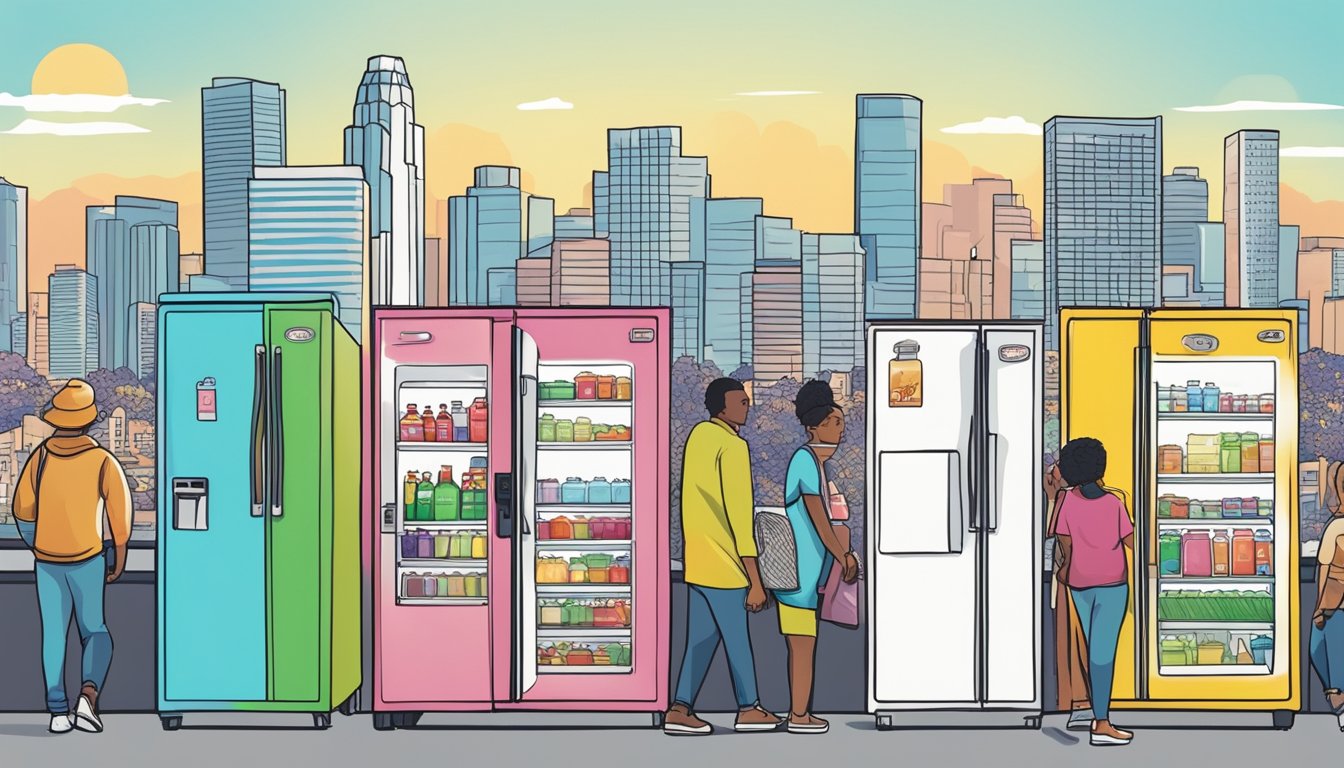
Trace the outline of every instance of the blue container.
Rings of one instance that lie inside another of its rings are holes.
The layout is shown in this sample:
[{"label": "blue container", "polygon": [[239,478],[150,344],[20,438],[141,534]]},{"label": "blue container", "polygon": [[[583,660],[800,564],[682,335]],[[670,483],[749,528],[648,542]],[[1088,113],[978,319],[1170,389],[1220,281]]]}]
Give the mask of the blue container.
[{"label": "blue container", "polygon": [[486,469],[488,465],[487,461],[487,457],[479,456],[471,458],[470,462],[470,468],[475,469]]},{"label": "blue container", "polygon": [[582,479],[575,477],[569,477],[561,487],[561,503],[566,504],[583,504],[588,503],[588,485]]},{"label": "blue container", "polygon": [[616,504],[628,504],[632,503],[632,488],[630,480],[616,479],[611,484],[611,503]]},{"label": "blue container", "polygon": [[1204,392],[1199,380],[1189,380],[1187,383],[1187,412],[1204,412]]},{"label": "blue container", "polygon": [[1221,392],[1218,386],[1212,382],[1205,382],[1203,389],[1203,402],[1202,411],[1208,413],[1217,413],[1220,409],[1219,401]]},{"label": "blue container", "polygon": [[1274,646],[1273,637],[1262,635],[1253,638],[1250,643],[1250,650],[1254,664],[1267,664],[1267,653],[1272,651]]},{"label": "blue container", "polygon": [[612,485],[603,477],[596,477],[588,483],[587,492],[588,503],[593,504],[612,504]]}]

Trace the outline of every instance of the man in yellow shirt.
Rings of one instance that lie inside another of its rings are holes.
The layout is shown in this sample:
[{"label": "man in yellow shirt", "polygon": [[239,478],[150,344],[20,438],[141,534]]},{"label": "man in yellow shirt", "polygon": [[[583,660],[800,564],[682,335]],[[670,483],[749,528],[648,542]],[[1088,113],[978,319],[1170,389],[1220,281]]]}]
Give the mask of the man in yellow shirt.
[{"label": "man in yellow shirt", "polygon": [[664,729],[668,734],[712,734],[712,726],[693,714],[693,705],[720,642],[724,644],[739,709],[735,725],[737,731],[773,731],[783,721],[759,706],[747,613],[761,611],[767,600],[757,567],[753,525],[754,509],[749,445],[738,433],[746,421],[751,402],[742,383],[726,377],[713,381],[706,390],[705,405],[711,419],[697,425],[690,433],[684,451],[681,493],[681,508],[684,550],[684,575],[688,590],[687,642],[673,705],[665,717]]},{"label": "man in yellow shirt", "polygon": [[[43,417],[56,431],[34,451],[23,468],[14,492],[13,512],[20,534],[34,555],[38,604],[43,631],[42,661],[52,733],[64,733],[74,729],[96,733],[104,730],[96,705],[111,663],[112,641],[104,619],[104,585],[118,579],[124,570],[132,516],[131,494],[122,468],[117,459],[86,433],[99,417],[93,389],[86,381],[71,379],[56,395]],[[72,613],[78,628],[83,649],[80,698],[72,714],[64,687],[67,635]],[[116,553],[110,568],[105,555],[104,522]]]}]

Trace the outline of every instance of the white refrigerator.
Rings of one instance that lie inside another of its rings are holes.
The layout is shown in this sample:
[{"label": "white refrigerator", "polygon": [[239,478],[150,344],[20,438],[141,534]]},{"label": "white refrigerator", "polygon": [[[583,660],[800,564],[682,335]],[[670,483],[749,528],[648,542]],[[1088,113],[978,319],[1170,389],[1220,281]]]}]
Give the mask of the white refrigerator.
[{"label": "white refrigerator", "polygon": [[1042,704],[1042,455],[1043,388],[1042,325],[1026,323],[899,321],[871,324],[867,336],[868,403],[867,498],[870,522],[867,539],[868,703],[880,729],[944,727],[1039,727]]}]

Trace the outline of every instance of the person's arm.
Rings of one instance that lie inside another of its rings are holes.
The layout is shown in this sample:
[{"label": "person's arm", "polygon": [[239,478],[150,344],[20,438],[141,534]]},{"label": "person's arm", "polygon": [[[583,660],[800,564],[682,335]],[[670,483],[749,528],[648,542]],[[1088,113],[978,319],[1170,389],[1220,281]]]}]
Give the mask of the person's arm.
[{"label": "person's arm", "polygon": [[734,540],[738,556],[748,577],[749,587],[746,607],[754,612],[764,609],[767,598],[760,576],[756,560],[758,552],[754,536],[754,497],[749,448],[744,442],[734,441],[720,453],[719,462],[720,479],[726,514]]},{"label": "person's arm", "polygon": [[805,494],[802,498],[810,519],[823,545],[836,561],[842,564],[844,580],[852,583],[857,578],[857,559],[840,541],[833,528],[828,514],[822,502],[821,497],[817,495]]},{"label": "person's arm", "polygon": [[1133,535],[1134,537],[1134,528],[1127,507],[1123,501],[1116,497],[1119,520],[1119,531],[1121,543],[1132,552],[1134,548]]},{"label": "person's arm", "polygon": [[104,460],[100,480],[100,492],[103,498],[116,557],[112,572],[106,577],[109,583],[117,580],[122,574],[126,564],[128,543],[131,531],[133,509],[129,487],[123,470],[119,462],[109,454]]},{"label": "person's arm", "polygon": [[12,509],[16,526],[21,538],[29,549],[35,548],[36,519],[37,513],[35,479],[35,460],[44,449],[40,448],[31,454],[24,466],[15,488]]},{"label": "person's arm", "polygon": [[1058,564],[1057,577],[1062,584],[1068,585],[1072,551],[1071,552],[1071,536],[1056,532],[1056,550],[1058,554],[1057,559]]}]

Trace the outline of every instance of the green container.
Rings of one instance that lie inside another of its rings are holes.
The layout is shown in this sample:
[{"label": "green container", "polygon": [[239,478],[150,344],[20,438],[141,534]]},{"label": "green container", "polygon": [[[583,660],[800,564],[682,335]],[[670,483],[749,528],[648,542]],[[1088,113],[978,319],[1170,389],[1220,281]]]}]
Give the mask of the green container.
[{"label": "green container", "polygon": [[592,554],[587,554],[583,559],[586,565],[590,569],[599,569],[608,568],[612,564],[613,558],[611,554],[604,554],[594,553]]},{"label": "green container", "polygon": [[573,381],[554,381],[541,383],[539,389],[539,398],[546,400],[573,400],[576,396],[576,387]]},{"label": "green container", "polygon": [[1224,474],[1241,472],[1241,436],[1236,433],[1222,433],[1220,438],[1219,471]]}]

